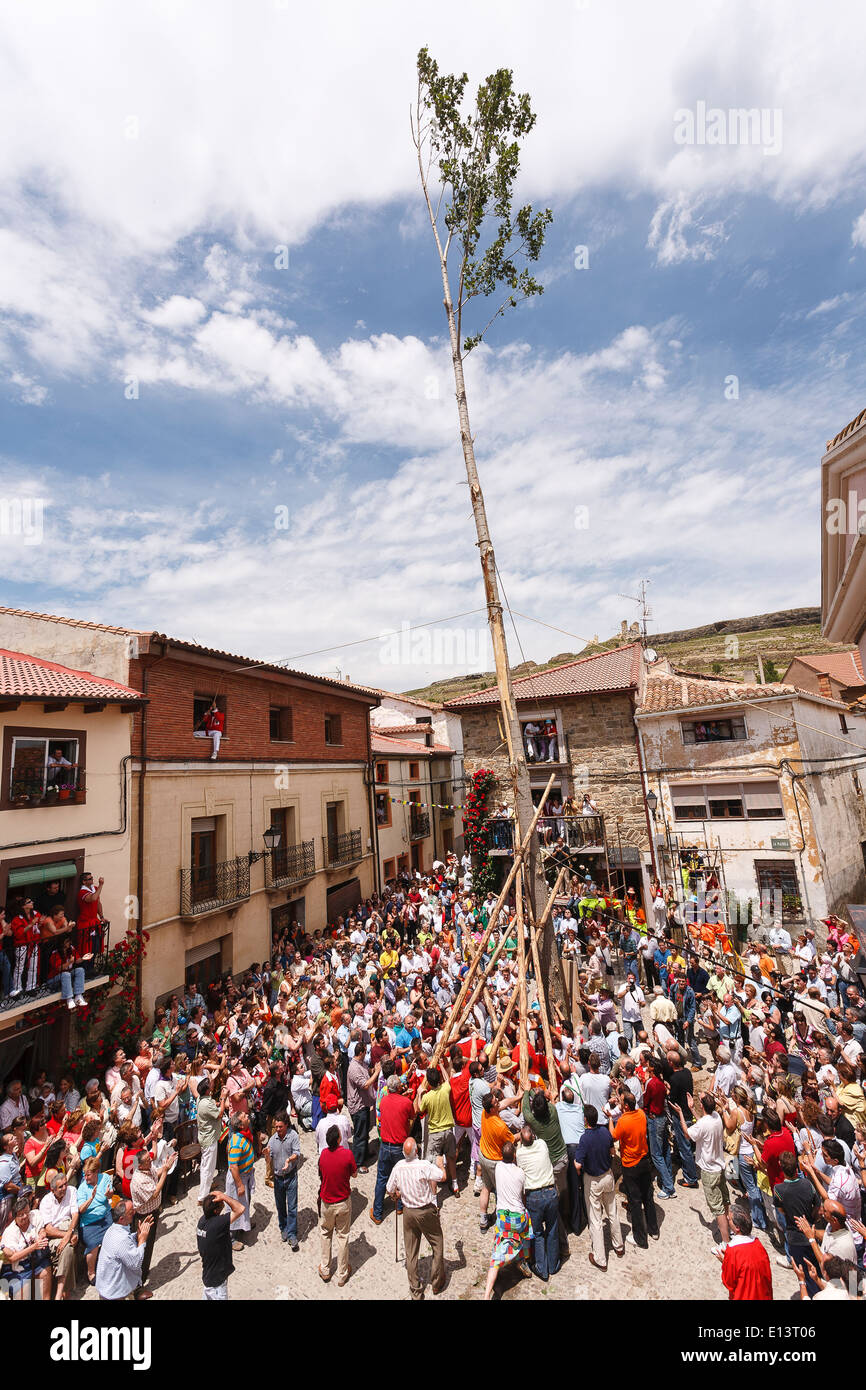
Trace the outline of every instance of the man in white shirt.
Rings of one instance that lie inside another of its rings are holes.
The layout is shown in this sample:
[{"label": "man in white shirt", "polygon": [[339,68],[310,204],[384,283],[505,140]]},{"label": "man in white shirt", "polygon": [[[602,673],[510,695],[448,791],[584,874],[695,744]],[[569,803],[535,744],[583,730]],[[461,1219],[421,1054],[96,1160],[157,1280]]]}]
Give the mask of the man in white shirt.
[{"label": "man in white shirt", "polygon": [[437,1200],[437,1185],[446,1179],[444,1155],[434,1162],[418,1158],[416,1142],[410,1136],[403,1144],[403,1158],[396,1163],[389,1177],[386,1190],[391,1197],[402,1202],[407,1273],[412,1301],[421,1301],[425,1293],[418,1275],[418,1260],[422,1235],[426,1238],[433,1254],[431,1290],[434,1295],[442,1292],[445,1286],[444,1242]]},{"label": "man in white shirt", "polygon": [[0,1108],[0,1131],[4,1131],[11,1126],[16,1119],[27,1119],[29,1115],[29,1105],[21,1080],[12,1080],[6,1086],[6,1099]]},{"label": "man in white shirt", "polygon": [[336,1126],[340,1132],[340,1143],[347,1148],[351,1148],[354,1132],[354,1127],[351,1117],[343,1110],[342,1101],[337,1101],[338,1108],[329,1110],[323,1115],[316,1126],[315,1135],[317,1146],[317,1151],[320,1155],[327,1147],[327,1133],[330,1128]]},{"label": "man in white shirt", "polygon": [[700,1098],[703,1114],[693,1125],[687,1126],[679,1105],[672,1105],[678,1115],[683,1131],[696,1145],[695,1160],[700,1171],[703,1190],[711,1214],[716,1220],[723,1245],[730,1240],[730,1200],[725,1173],[724,1126],[721,1117],[716,1111],[716,1101],[711,1093],[703,1093]]},{"label": "man in white shirt", "polygon": [[642,1026],[641,1008],[647,1003],[642,989],[638,985],[634,972],[629,972],[626,982],[617,992],[617,998],[622,1001],[622,1022],[623,1032],[627,1039],[630,1047],[633,1045],[636,1033]]}]

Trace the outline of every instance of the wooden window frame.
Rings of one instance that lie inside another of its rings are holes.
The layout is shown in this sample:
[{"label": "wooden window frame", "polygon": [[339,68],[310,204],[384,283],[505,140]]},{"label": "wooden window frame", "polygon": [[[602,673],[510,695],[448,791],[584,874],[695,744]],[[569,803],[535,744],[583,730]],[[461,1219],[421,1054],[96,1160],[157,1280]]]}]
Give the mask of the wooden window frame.
[{"label": "wooden window frame", "polygon": [[[342,714],[331,712],[326,711],[324,715],[324,737],[325,745],[329,747],[343,747]],[[336,728],[337,738],[329,737],[329,722],[336,721],[337,729]]]},{"label": "wooden window frame", "polygon": [[[293,716],[293,707],[289,705],[282,705],[271,703],[269,707],[269,734],[271,742],[277,742],[294,743]],[[279,733],[275,735],[271,723],[274,713],[278,715],[280,727]]]},{"label": "wooden window frame", "polygon": [[[4,730],[2,760],[2,785],[0,789],[0,810],[35,810],[47,808],[38,805],[33,807],[15,806],[11,796],[12,753],[14,740],[18,738],[45,739],[49,745],[54,741],[76,740],[78,744],[78,758],[79,781],[84,770],[84,785],[80,788],[83,794],[82,801],[77,802],[71,798],[63,801],[57,800],[57,806],[79,805],[86,801],[86,773],[87,767],[86,754],[87,732],[81,729],[66,730],[33,726],[7,726]],[[65,854],[64,858],[68,860],[71,856]]]}]

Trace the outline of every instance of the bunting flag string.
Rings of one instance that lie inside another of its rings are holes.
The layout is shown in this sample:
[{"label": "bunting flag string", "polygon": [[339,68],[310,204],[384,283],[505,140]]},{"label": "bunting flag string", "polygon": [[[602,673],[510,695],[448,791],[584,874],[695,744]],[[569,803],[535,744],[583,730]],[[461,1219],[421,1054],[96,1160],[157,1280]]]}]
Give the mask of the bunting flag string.
[{"label": "bunting flag string", "polygon": [[458,812],[463,810],[463,805],[444,803],[423,803],[407,799],[402,799],[395,796],[390,796],[390,800],[392,804],[398,804],[404,806],[410,806],[415,805],[422,809],[426,809],[429,806],[435,809],[439,809]]}]

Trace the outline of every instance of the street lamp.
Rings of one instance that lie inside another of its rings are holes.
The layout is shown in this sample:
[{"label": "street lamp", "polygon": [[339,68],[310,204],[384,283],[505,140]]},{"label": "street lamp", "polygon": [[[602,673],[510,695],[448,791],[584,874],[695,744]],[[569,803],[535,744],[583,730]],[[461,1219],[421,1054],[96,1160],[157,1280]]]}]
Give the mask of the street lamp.
[{"label": "street lamp", "polygon": [[265,845],[265,849],[257,852],[250,850],[248,854],[248,861],[251,866],[275,851],[279,847],[281,839],[281,831],[271,824],[263,833],[263,838]]},{"label": "street lamp", "polygon": [[649,790],[647,793],[645,798],[647,807],[654,821],[658,804],[658,798],[656,794],[653,790]]}]

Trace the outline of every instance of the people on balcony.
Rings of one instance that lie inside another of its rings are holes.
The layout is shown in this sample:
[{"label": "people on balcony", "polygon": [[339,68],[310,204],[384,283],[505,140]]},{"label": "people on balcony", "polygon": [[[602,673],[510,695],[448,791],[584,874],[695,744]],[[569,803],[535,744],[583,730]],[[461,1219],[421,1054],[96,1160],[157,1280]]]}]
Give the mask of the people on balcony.
[{"label": "people on balcony", "polygon": [[75,944],[68,938],[64,943],[58,943],[49,956],[47,971],[47,985],[55,988],[59,986],[63,1000],[67,1002],[68,1009],[73,1012],[77,1006],[85,1006],[84,990],[85,980],[84,968],[79,959]]}]

